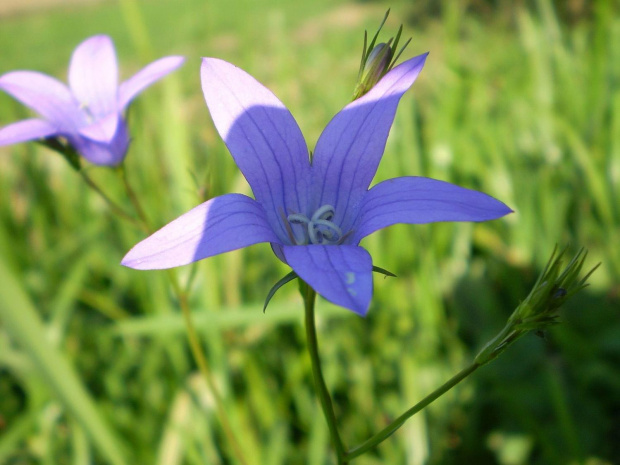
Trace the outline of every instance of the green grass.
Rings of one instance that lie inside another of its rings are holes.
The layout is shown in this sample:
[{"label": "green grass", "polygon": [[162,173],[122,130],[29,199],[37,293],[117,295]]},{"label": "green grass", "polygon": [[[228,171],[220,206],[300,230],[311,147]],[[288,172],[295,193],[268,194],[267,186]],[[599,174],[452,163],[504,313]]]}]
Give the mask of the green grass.
[{"label": "green grass", "polygon": [[[324,369],[347,445],[359,444],[464,366],[498,329],[531,286],[556,243],[589,248],[588,266],[603,261],[589,288],[565,308],[563,324],[549,331],[544,340],[531,335],[413,419],[373,453],[355,460],[355,464],[521,464],[616,463],[620,458],[617,438],[620,344],[619,302],[620,250],[620,15],[607,0],[557,11],[545,0],[495,8],[492,2],[444,2],[442,9],[429,2],[260,1],[130,0],[53,9],[35,14],[0,19],[0,73],[15,69],[36,69],[64,79],[71,50],[87,36],[104,32],[114,37],[124,78],[150,60],[170,53],[188,56],[185,66],[143,94],[132,107],[129,117],[133,141],[125,166],[152,223],[161,226],[209,196],[250,191],[213,127],[200,90],[199,56],[217,56],[236,63],[271,88],[295,114],[311,149],[328,120],[351,99],[364,29],[373,31],[390,5],[389,31],[405,22],[405,37],[414,36],[405,56],[431,51],[421,77],[401,103],[376,180],[403,175],[424,175],[482,190],[508,203],[517,213],[490,223],[391,227],[364,240],[376,264],[397,273],[398,279],[376,277],[373,303],[367,319],[318,300],[319,340]],[[231,464],[211,395],[190,356],[180,310],[163,272],[139,272],[118,266],[122,255],[144,235],[115,217],[60,156],[31,143],[0,149],[0,464]],[[262,303],[270,287],[288,271],[264,244],[199,262],[189,301],[210,363],[245,454],[259,464],[333,463],[327,428],[316,401],[304,339],[302,303],[293,283],[280,290],[263,316]],[[87,172],[129,210],[119,179],[105,169],[91,167]],[[4,94],[0,96],[0,125],[28,116],[29,112]],[[186,281],[191,266],[177,273]]]}]

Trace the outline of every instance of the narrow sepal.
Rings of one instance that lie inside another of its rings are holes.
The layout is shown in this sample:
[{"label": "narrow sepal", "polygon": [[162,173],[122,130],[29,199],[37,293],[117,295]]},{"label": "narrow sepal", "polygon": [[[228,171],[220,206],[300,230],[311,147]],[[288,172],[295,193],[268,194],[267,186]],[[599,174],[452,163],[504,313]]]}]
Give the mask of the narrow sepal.
[{"label": "narrow sepal", "polygon": [[373,264],[372,271],[377,273],[382,274],[388,277],[397,277],[397,275],[387,270],[377,266],[375,266]]},{"label": "narrow sepal", "polygon": [[270,301],[277,291],[286,284],[299,277],[294,271],[291,271],[277,282],[273,286],[266,297],[263,309],[263,313],[265,313],[267,307]]}]

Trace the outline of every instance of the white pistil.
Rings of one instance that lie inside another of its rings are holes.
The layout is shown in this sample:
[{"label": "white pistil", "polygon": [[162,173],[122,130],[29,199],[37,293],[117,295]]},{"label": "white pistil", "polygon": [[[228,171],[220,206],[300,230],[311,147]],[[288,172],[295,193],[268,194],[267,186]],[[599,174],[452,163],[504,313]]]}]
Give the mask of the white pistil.
[{"label": "white pistil", "polygon": [[[311,218],[299,213],[290,214],[287,218],[287,230],[293,243],[300,245],[305,245],[309,242],[313,244],[332,245],[341,243],[344,238],[342,231],[335,223],[331,221],[335,215],[335,210],[333,206],[329,205],[323,205],[315,211]],[[291,225],[300,225],[305,226],[304,236],[303,240],[299,240],[293,235]]]}]

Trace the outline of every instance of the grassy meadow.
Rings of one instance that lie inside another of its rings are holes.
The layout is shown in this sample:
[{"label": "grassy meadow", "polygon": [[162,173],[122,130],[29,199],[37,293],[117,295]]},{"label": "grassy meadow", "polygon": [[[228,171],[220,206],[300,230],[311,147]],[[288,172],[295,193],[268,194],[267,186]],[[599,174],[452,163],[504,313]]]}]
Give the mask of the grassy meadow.
[{"label": "grassy meadow", "polygon": [[[588,248],[587,268],[602,262],[587,288],[564,307],[563,322],[540,337],[530,334],[421,413],[371,453],[354,460],[353,464],[542,464],[599,465],[620,463],[620,10],[614,1],[421,1],[150,0],[74,4],[0,18],[0,74],[17,69],[38,70],[65,80],[70,54],[79,42],[101,32],[115,39],[122,80],[156,58],[177,53],[188,57],[184,66],[147,90],[133,103],[127,116],[133,141],[124,167],[152,225],[159,227],[208,198],[230,192],[251,193],[212,124],[200,89],[200,56],[214,56],[236,63],[274,91],[293,113],[312,149],[325,124],[350,100],[356,79],[365,28],[373,34],[388,7],[392,8],[383,39],[404,23],[404,36],[413,38],[403,58],[431,51],[423,72],[401,102],[375,182],[402,175],[428,176],[486,192],[508,204],[516,212],[503,219],[481,224],[457,223],[390,227],[362,241],[377,265],[398,274],[397,279],[375,275],[375,296],[366,319],[319,299],[317,310],[319,341],[326,382],[333,396],[343,438],[349,447],[362,442],[466,365],[496,332],[527,293],[556,245]],[[234,464],[217,414],[214,396],[201,377],[188,346],[184,322],[166,272],[130,270],[119,265],[121,258],[145,233],[115,215],[61,156],[33,142],[0,148],[0,464],[133,465]],[[175,270],[180,281],[189,291],[189,306],[232,427],[250,464],[334,464],[327,427],[315,395],[303,327],[303,306],[295,283],[280,289],[263,315],[263,301],[270,287],[289,271],[264,243]],[[86,165],[87,174],[121,205],[132,211],[120,178],[109,169]],[[29,110],[0,91],[0,126],[33,115]]]}]

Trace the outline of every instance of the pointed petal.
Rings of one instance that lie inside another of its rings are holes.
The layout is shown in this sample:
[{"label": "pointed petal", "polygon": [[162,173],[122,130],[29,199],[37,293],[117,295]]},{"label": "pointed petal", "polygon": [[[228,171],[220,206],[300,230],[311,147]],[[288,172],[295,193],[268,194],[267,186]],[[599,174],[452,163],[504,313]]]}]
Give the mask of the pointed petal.
[{"label": "pointed petal", "polygon": [[136,95],[152,84],[166,75],[180,67],[184,63],[185,58],[181,56],[168,56],[160,59],[146,66],[133,76],[124,82],[119,87],[119,109],[124,109]]},{"label": "pointed petal", "polygon": [[499,218],[513,211],[503,203],[486,194],[454,185],[446,182],[423,177],[401,177],[381,182],[370,189],[361,204],[359,223],[355,230],[351,243],[356,244],[364,237],[375,231],[397,223],[418,224],[447,221],[485,221]]},{"label": "pointed petal", "polygon": [[274,227],[281,241],[288,242],[286,231],[281,219],[282,214],[299,213],[310,214],[306,210],[310,166],[307,148],[299,127],[286,107],[266,88],[247,73],[231,64],[218,59],[203,58],[201,73],[203,90],[207,104],[216,127],[239,167],[248,181],[257,200],[264,206],[270,222]]},{"label": "pointed petal", "polygon": [[0,76],[0,88],[22,103],[38,113],[59,129],[71,131],[83,124],[84,117],[68,88],[61,82],[51,77],[41,73],[29,71],[13,71]]},{"label": "pointed petal", "polygon": [[372,272],[372,260],[368,252],[361,247],[345,245],[335,246],[310,245],[308,246],[284,246],[283,250],[287,262],[299,276],[318,293],[331,302],[349,309],[363,316],[367,313],[373,291]]},{"label": "pointed petal", "polygon": [[86,108],[95,119],[117,112],[118,72],[116,56],[112,40],[108,36],[98,35],[90,38],[81,43],[74,51],[69,65],[69,82],[71,90],[81,106]]},{"label": "pointed petal", "polygon": [[79,134],[96,142],[110,143],[114,137],[117,131],[119,124],[121,124],[121,115],[117,113],[112,113],[107,116],[98,120],[94,123],[79,129]]},{"label": "pointed petal", "polygon": [[123,259],[122,265],[137,269],[164,269],[187,264],[211,256],[263,242],[278,241],[266,219],[265,213],[261,205],[249,197],[239,194],[228,194],[210,200],[187,212],[132,248]]},{"label": "pointed petal", "polygon": [[57,129],[45,120],[37,119],[27,119],[6,126],[0,129],[0,146],[11,145],[11,144],[44,138],[58,133]]},{"label": "pointed petal", "polygon": [[70,135],[66,137],[75,150],[91,163],[102,166],[115,166],[121,163],[126,155],[130,141],[126,124],[123,120],[117,120],[116,132],[110,142],[98,141],[91,138],[77,135]]},{"label": "pointed petal", "polygon": [[415,81],[424,64],[427,54],[423,54],[404,62],[387,73],[367,94],[348,105],[332,119],[320,137],[313,158],[313,178],[316,185],[322,187],[318,192],[318,198],[314,200],[316,207],[327,204],[335,207],[335,222],[348,226],[340,221],[350,215],[347,211],[350,206],[355,206],[364,195],[375,173],[383,153],[399,100]]}]

